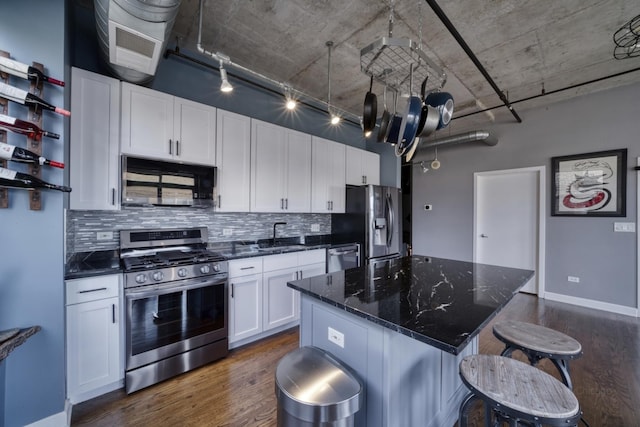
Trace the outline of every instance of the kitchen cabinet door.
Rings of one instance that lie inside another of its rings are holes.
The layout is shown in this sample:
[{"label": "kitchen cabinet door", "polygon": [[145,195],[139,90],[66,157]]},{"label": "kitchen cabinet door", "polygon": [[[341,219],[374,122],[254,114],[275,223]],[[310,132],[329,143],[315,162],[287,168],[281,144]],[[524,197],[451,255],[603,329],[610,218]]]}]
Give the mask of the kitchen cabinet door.
[{"label": "kitchen cabinet door", "polygon": [[124,374],[123,317],[120,292],[121,275],[108,275],[66,281],[67,298],[66,317],[67,396],[72,403],[78,403],[121,387]]},{"label": "kitchen cabinet door", "polygon": [[73,67],[72,72],[71,108],[74,113],[71,118],[69,178],[72,189],[69,200],[71,210],[117,210],[120,205],[120,176],[119,172],[120,158],[119,154],[120,130],[120,82],[115,79]]},{"label": "kitchen cabinet door", "polygon": [[128,83],[122,82],[122,111],[121,153],[169,160],[174,160],[174,96]]},{"label": "kitchen cabinet door", "polygon": [[351,185],[364,185],[368,184],[379,185],[379,168],[379,155],[368,151],[349,146],[346,146],[346,184]]},{"label": "kitchen cabinet door", "polygon": [[198,164],[215,165],[216,161],[216,108],[208,105],[202,104],[176,97],[174,100],[174,141],[173,154],[175,160]]},{"label": "kitchen cabinet door", "polygon": [[262,274],[254,274],[229,279],[229,342],[230,344],[255,335],[263,331],[263,285]]},{"label": "kitchen cabinet door", "polygon": [[310,192],[311,182],[311,139],[309,135],[269,123],[256,120],[252,120],[252,171],[251,212],[293,212],[306,213],[310,212],[311,200]]},{"label": "kitchen cabinet door", "polygon": [[346,157],[345,145],[330,141],[330,167],[331,173],[329,177],[329,194],[331,202],[331,213],[344,213],[346,205],[346,179],[345,175]]},{"label": "kitchen cabinet door", "polygon": [[287,152],[287,160],[286,175],[284,179],[286,184],[286,202],[285,206],[287,212],[306,213],[311,213],[311,136],[307,134],[293,130],[286,130]]},{"label": "kitchen cabinet door", "polygon": [[250,197],[251,183],[250,179],[251,157],[251,125],[250,118],[245,116],[218,109],[217,114],[216,162],[217,170],[217,191],[216,210],[222,212],[250,212]]},{"label": "kitchen cabinet door", "polygon": [[287,153],[287,142],[285,138],[286,128],[257,120],[252,120],[251,151],[251,212],[280,212],[285,210]]},{"label": "kitchen cabinet door", "polygon": [[291,268],[263,273],[263,291],[264,307],[263,320],[264,330],[270,329],[293,322],[299,319],[299,293],[287,286],[287,282],[294,280],[298,277],[298,267]]}]

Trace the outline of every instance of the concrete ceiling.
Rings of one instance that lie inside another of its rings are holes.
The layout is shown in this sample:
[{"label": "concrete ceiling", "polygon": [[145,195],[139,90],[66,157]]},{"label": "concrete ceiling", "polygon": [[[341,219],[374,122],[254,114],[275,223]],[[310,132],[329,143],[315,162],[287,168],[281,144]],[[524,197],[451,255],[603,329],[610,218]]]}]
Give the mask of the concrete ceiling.
[{"label": "concrete ceiling", "polygon": [[[360,49],[389,34],[389,0],[204,0],[202,45],[207,51],[224,53],[235,63],[280,82],[290,83],[294,88],[321,100],[327,100],[328,54],[326,41],[333,40],[331,80],[331,104],[360,117],[370,79],[360,70]],[[613,33],[640,13],[638,0],[570,0],[554,1],[532,0],[440,0],[439,5],[501,90],[506,93],[511,102],[541,94],[543,87],[548,92],[640,67],[640,58],[614,60]],[[393,37],[406,37],[417,43],[422,39],[422,49],[430,59],[443,68],[448,78],[444,89],[453,95],[456,106],[451,127],[461,131],[481,127],[489,121],[516,123],[506,107],[459,118],[463,115],[502,104],[500,99],[456,41],[424,0],[395,0]],[[636,71],[625,75],[515,104],[514,108],[526,121],[526,109],[640,80],[640,72]],[[183,0],[173,30],[173,36],[178,38],[180,46],[195,50],[198,34],[199,0]],[[383,84],[375,82],[373,91],[378,94],[379,116],[382,110]],[[420,81],[413,88],[417,95]]]}]

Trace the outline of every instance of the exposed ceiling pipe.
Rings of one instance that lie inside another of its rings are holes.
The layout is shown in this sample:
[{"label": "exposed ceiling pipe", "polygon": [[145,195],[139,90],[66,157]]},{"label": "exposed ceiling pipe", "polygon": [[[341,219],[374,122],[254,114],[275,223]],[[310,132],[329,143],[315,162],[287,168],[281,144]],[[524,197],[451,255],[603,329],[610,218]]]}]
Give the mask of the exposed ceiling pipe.
[{"label": "exposed ceiling pipe", "polygon": [[[329,110],[329,104],[325,101],[319,99],[295,89],[286,83],[278,81],[234,62],[226,55],[219,52],[214,53],[205,49],[202,45],[202,32],[203,10],[204,0],[199,0],[199,22],[197,42],[196,47],[199,53],[206,55],[223,64],[231,66],[256,79],[275,87],[281,88],[283,92],[282,95],[285,96],[285,88],[289,91],[294,93],[298,97],[306,99],[306,100],[326,108],[326,113],[331,113]],[[331,107],[332,111],[353,124],[360,126],[360,117],[347,111]]]},{"label": "exposed ceiling pipe", "polygon": [[457,145],[458,144],[476,142],[482,142],[490,146],[494,146],[498,143],[498,139],[496,136],[485,130],[475,130],[477,131],[472,131],[461,134],[449,136],[432,140],[420,140],[417,148],[417,152],[413,159],[415,163],[420,161],[419,159],[421,152],[431,148],[443,146]]},{"label": "exposed ceiling pipe", "polygon": [[435,0],[425,0],[465,52],[469,58],[475,65],[491,86],[504,104],[510,111],[516,120],[521,124],[522,120],[513,108],[504,93],[503,93],[483,66],[452,23],[440,7]]}]

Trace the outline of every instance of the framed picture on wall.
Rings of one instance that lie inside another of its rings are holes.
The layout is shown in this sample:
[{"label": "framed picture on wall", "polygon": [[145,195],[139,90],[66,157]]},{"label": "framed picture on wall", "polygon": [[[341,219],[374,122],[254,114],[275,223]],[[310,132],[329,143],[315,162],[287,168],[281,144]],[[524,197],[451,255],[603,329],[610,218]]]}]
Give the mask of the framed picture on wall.
[{"label": "framed picture on wall", "polygon": [[552,157],[552,216],[615,217],[626,216],[626,179],[627,149],[614,150],[557,157]]}]

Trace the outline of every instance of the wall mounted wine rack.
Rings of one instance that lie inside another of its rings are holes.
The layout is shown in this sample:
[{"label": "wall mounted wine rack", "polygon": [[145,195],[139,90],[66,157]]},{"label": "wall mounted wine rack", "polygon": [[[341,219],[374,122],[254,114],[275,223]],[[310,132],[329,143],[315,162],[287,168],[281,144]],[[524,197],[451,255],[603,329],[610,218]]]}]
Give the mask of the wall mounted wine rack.
[{"label": "wall mounted wine rack", "polygon": [[[8,208],[8,188],[0,188],[0,208]],[[0,96],[0,113],[6,115],[8,112],[8,100]],[[0,142],[7,143],[7,131],[0,130]],[[0,81],[4,83],[8,84],[8,74],[0,72]],[[4,51],[0,50],[0,56],[9,58],[10,56],[9,52]],[[7,161],[0,158],[0,167],[7,168]]]},{"label": "wall mounted wine rack", "polygon": [[[33,123],[42,129],[43,127],[43,112],[42,108],[36,109],[35,107],[29,106],[29,121]],[[42,210],[41,195],[41,190],[35,189],[30,192],[30,210]],[[27,148],[31,151],[39,155],[42,155],[42,143],[35,138],[27,137]],[[38,96],[44,99],[43,89],[44,85],[42,80],[30,81],[30,88],[29,92]],[[29,164],[29,173],[34,176],[41,179],[42,177],[41,166],[38,164]],[[42,72],[44,72],[44,65],[33,61],[32,66]]]}]

